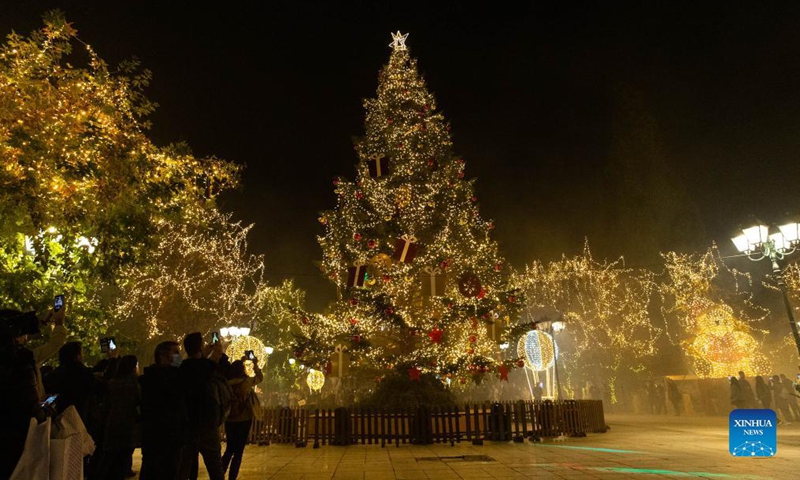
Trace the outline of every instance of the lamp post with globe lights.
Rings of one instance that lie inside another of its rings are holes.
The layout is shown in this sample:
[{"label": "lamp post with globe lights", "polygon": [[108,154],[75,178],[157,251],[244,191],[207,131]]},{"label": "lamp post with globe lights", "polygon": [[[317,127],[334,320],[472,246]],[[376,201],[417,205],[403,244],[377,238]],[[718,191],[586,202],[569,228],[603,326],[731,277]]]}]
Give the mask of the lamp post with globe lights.
[{"label": "lamp post with globe lights", "polygon": [[553,345],[553,364],[556,387],[556,400],[562,400],[562,391],[560,383],[558,367],[558,350],[555,335],[566,328],[566,324],[562,317],[557,318],[559,319],[553,320],[545,319],[535,322],[538,328],[540,328],[548,333],[552,339]]},{"label": "lamp post with globe lights", "polygon": [[800,337],[785,283],[778,261],[795,252],[800,244],[800,223],[793,222],[779,226],[777,232],[770,234],[770,227],[760,224],[742,229],[742,234],[731,239],[739,253],[746,255],[751,261],[759,261],[765,259],[769,259],[783,298],[784,305],[797,348],[800,356]]}]

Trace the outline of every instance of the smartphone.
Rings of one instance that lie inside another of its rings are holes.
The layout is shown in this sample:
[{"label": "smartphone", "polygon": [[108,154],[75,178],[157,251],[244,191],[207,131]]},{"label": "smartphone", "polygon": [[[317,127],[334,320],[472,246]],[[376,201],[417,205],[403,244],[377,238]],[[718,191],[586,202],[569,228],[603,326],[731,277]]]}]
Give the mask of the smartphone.
[{"label": "smartphone", "polygon": [[104,354],[108,353],[111,350],[116,350],[117,346],[116,346],[114,337],[105,337],[100,339],[101,352]]},{"label": "smartphone", "polygon": [[54,312],[58,312],[62,307],[63,309],[64,299],[64,295],[56,295],[54,299]]},{"label": "smartphone", "polygon": [[211,337],[211,344],[215,344],[219,343],[220,339],[219,338],[219,332],[212,332]]},{"label": "smartphone", "polygon": [[41,403],[41,407],[43,408],[47,408],[52,409],[55,407],[55,403],[58,397],[58,395],[51,395],[53,396],[49,396],[46,400]]},{"label": "smartphone", "polygon": [[255,359],[254,351],[252,350],[247,350],[245,353],[246,358],[252,361],[256,360]]}]

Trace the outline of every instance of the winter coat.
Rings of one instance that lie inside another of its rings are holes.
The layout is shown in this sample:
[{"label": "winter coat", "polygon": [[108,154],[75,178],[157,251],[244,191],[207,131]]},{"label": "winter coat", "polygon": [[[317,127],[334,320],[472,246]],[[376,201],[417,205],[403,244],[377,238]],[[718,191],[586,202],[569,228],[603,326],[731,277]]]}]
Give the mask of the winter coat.
[{"label": "winter coat", "polygon": [[249,421],[253,419],[253,409],[250,403],[250,396],[255,386],[263,381],[263,375],[260,369],[256,368],[254,377],[235,378],[229,381],[233,394],[233,404],[231,414],[226,422],[238,422]]},{"label": "winter coat", "polygon": [[744,407],[745,401],[739,382],[735,379],[731,379],[730,384],[730,400],[733,405],[737,407]]},{"label": "winter coat", "polygon": [[88,429],[91,423],[89,419],[90,410],[93,408],[92,399],[101,392],[102,388],[100,383],[94,376],[89,368],[78,362],[72,362],[65,365],[61,365],[44,379],[44,385],[48,395],[59,394],[58,405],[59,413],[74,405]]},{"label": "winter coat", "polygon": [[214,405],[212,399],[209,395],[209,387],[215,380],[225,386],[226,382],[222,374],[223,368],[215,362],[205,358],[194,359],[188,358],[182,362],[179,371],[187,421],[185,433],[189,438],[201,434],[208,433],[217,429],[221,425],[219,409],[219,405]]},{"label": "winter coat", "polygon": [[182,445],[182,434],[186,427],[186,415],[179,368],[154,364],[144,369],[144,373],[139,379],[141,390],[142,448]]},{"label": "winter coat", "polygon": [[123,378],[113,379],[108,382],[105,400],[105,425],[103,439],[103,451],[131,450],[136,446],[139,411],[139,407],[141,399],[138,380],[135,375],[130,375]]}]

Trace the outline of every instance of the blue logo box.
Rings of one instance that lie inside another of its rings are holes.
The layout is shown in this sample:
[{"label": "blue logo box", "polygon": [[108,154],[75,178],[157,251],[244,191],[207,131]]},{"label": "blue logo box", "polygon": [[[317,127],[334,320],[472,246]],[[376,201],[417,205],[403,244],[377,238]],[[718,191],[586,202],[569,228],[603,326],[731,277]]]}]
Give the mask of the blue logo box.
[{"label": "blue logo box", "polygon": [[729,450],[731,455],[737,457],[770,457],[775,455],[777,451],[777,423],[775,411],[768,409],[736,409],[731,412],[729,418]]}]

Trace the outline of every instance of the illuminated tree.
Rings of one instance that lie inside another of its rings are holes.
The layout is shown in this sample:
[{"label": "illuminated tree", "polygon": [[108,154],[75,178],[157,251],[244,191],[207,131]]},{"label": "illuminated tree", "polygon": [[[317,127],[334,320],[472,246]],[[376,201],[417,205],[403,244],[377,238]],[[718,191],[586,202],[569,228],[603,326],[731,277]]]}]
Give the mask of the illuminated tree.
[{"label": "illuminated tree", "polygon": [[192,207],[213,209],[213,200],[220,191],[237,184],[238,167],[220,160],[195,158],[185,146],[157,147],[146,135],[148,115],[155,106],[142,95],[151,73],[138,70],[136,64],[128,61],[113,71],[76,35],[76,31],[58,12],[46,15],[44,27],[27,37],[12,33],[0,49],[0,188],[0,248],[0,298],[5,306],[47,308],[52,293],[68,294],[72,319],[80,323],[77,330],[90,339],[103,325],[112,295],[101,296],[105,287],[116,285],[118,269],[145,261],[163,222],[179,223],[185,209]]},{"label": "illuminated tree", "polygon": [[[599,262],[593,258],[587,242],[582,255],[547,263],[536,261],[515,279],[524,291],[530,311],[543,307],[559,311],[567,323],[567,329],[562,336],[570,339],[569,349],[566,342],[562,350],[565,374],[571,379],[608,382],[613,400],[615,382],[618,376],[626,373],[643,371],[647,362],[656,354],[656,341],[663,332],[651,322],[649,310],[654,286],[654,274],[644,269],[626,268],[621,258],[613,262]],[[516,343],[515,337],[508,339]],[[520,328],[512,329],[518,333]]]},{"label": "illuminated tree", "polygon": [[230,216],[211,210],[198,210],[192,215],[186,214],[180,223],[164,222],[159,231],[159,242],[149,253],[147,262],[123,268],[120,277],[122,295],[116,305],[116,318],[120,320],[120,328],[134,338],[145,338],[161,337],[180,338],[188,332],[199,331],[206,333],[230,325],[251,326],[255,320],[261,307],[257,293],[266,286],[262,283],[263,262],[261,256],[253,256],[247,252],[246,236],[250,228],[230,221]]},{"label": "illuminated tree", "polygon": [[488,371],[496,372],[497,342],[488,338],[486,325],[492,321],[505,322],[518,310],[518,300],[506,290],[503,277],[506,266],[489,234],[494,225],[480,217],[472,180],[465,178],[465,162],[453,152],[448,126],[438,109],[405,45],[405,35],[394,35],[390,60],[380,73],[376,98],[366,100],[365,136],[356,142],[355,149],[359,157],[355,182],[339,178],[333,182],[338,199],[336,210],[321,213],[320,220],[327,232],[318,239],[323,251],[321,270],[336,284],[341,297],[324,316],[314,317],[299,325],[302,331],[295,346],[298,358],[317,367],[324,366],[338,344],[349,348],[354,373],[361,372],[371,380],[393,368],[413,378],[427,372],[451,376],[466,383],[468,375],[477,380]]}]

